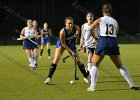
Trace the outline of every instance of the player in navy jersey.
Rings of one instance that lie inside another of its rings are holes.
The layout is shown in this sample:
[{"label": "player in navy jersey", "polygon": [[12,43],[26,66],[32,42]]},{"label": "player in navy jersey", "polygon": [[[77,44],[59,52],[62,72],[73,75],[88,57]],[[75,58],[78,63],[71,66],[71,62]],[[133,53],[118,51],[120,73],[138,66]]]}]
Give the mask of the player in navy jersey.
[{"label": "player in navy jersey", "polygon": [[50,53],[51,52],[50,49],[50,37],[52,34],[51,29],[49,28],[47,23],[45,22],[43,26],[43,29],[41,31],[43,35],[43,39],[41,39],[41,43],[40,56],[39,58],[41,59],[42,57],[44,46],[45,45],[46,45],[48,53],[48,59],[50,59],[51,58]]},{"label": "player in navy jersey", "polygon": [[101,17],[93,22],[93,23],[90,28],[92,36],[94,37],[94,34],[92,30],[94,30],[98,25],[100,28],[100,37],[98,41],[98,43],[96,47],[95,52],[93,56],[93,65],[91,69],[91,84],[87,91],[92,91],[96,90],[96,83],[98,75],[98,67],[100,63],[103,59],[105,55],[109,55],[110,58],[115,65],[119,70],[121,74],[128,83],[131,89],[138,90],[139,90],[139,87],[135,84],[134,83],[126,67],[124,66],[121,58],[119,49],[117,39],[117,35],[119,28],[119,26],[117,22],[114,18],[111,17],[112,7],[112,5],[110,4],[104,4],[102,7],[102,9],[103,17]]},{"label": "player in navy jersey", "polygon": [[33,69],[37,68],[36,67],[34,60],[32,56],[32,51],[33,51],[35,58],[37,55],[37,47],[38,49],[37,45],[27,39],[29,38],[33,41],[35,41],[35,38],[37,38],[37,33],[35,29],[34,31],[34,28],[32,26],[32,20],[30,19],[28,20],[27,21],[27,27],[24,27],[21,32],[20,37],[22,39],[24,39],[23,44],[25,51],[27,55],[32,68]]},{"label": "player in navy jersey", "polygon": [[89,72],[85,70],[85,67],[83,63],[81,62],[79,57],[77,53],[76,52],[76,39],[78,38],[80,30],[79,26],[73,24],[74,22],[73,23],[73,18],[71,17],[66,17],[65,20],[65,27],[64,27],[60,30],[59,39],[57,41],[56,47],[55,54],[52,64],[51,64],[47,78],[44,83],[47,84],[49,84],[51,81],[53,75],[56,69],[58,63],[65,49],[66,50],[70,53],[69,54],[73,57],[74,60],[75,58],[76,55],[76,61],[80,70],[84,77],[84,81],[88,83],[87,76],[88,78]]},{"label": "player in navy jersey", "polygon": [[38,37],[36,39],[37,44],[39,41],[38,41],[42,36],[41,29],[38,25],[38,24],[37,20],[33,20],[33,27],[37,32]]},{"label": "player in navy jersey", "polygon": [[[33,29],[36,30],[37,34],[37,37],[35,39],[36,43],[38,43],[38,40],[43,36],[41,32],[41,29],[38,25],[38,24],[37,20],[33,20],[32,26],[33,24]],[[37,54],[34,54],[34,52],[32,52],[32,57],[33,55],[34,62],[37,68],[38,56],[38,47],[37,49]],[[31,66],[31,64],[28,65]]]}]

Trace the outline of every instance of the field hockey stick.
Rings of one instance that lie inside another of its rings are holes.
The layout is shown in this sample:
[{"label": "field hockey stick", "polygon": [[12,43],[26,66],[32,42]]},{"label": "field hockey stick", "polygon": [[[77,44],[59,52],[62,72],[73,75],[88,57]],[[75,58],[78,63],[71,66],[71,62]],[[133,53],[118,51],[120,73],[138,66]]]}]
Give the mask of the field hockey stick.
[{"label": "field hockey stick", "polygon": [[74,78],[75,80],[79,80],[79,77],[77,75],[77,65],[76,56],[74,56],[75,65],[75,69],[74,72],[75,70],[74,74]]},{"label": "field hockey stick", "polygon": [[[29,38],[27,38],[28,40],[38,46],[38,44],[34,41]],[[15,40],[25,40],[22,38],[18,38]]]},{"label": "field hockey stick", "polygon": [[[28,40],[38,46],[38,44],[34,41],[29,38],[27,38]],[[19,32],[16,28],[15,30],[16,32],[20,34],[20,30]],[[19,38],[16,39],[19,40],[23,40],[25,39]]]},{"label": "field hockey stick", "polygon": [[67,58],[71,57],[69,56],[71,55],[68,55],[62,59],[62,62],[65,63]]},{"label": "field hockey stick", "polygon": [[28,40],[38,46],[38,44],[34,41],[29,38],[27,38]]},{"label": "field hockey stick", "polygon": [[[62,59],[62,62],[65,63],[67,58],[71,57],[69,56],[71,55],[68,55]],[[81,48],[76,52],[80,52],[82,49]]]},{"label": "field hockey stick", "polygon": [[[83,47],[79,49],[78,49],[77,53],[81,51],[85,48],[86,48],[94,43],[93,41]],[[67,58],[71,57],[69,56],[71,55],[68,55],[62,59],[62,62],[65,63]]]},{"label": "field hockey stick", "polygon": [[16,32],[20,34],[20,30],[19,32],[16,28],[15,30]]}]

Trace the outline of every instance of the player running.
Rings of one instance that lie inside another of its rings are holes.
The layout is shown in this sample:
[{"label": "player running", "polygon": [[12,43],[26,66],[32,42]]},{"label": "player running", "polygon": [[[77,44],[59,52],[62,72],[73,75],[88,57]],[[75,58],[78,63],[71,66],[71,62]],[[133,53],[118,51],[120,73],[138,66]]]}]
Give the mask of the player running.
[{"label": "player running", "polygon": [[109,55],[110,58],[119,70],[121,74],[128,83],[131,89],[139,90],[138,89],[140,88],[135,84],[134,84],[133,80],[132,80],[130,75],[126,67],[124,66],[121,58],[119,49],[117,39],[117,35],[119,28],[119,26],[117,22],[114,18],[111,17],[112,9],[112,5],[108,4],[104,4],[102,7],[102,9],[103,17],[99,18],[100,19],[95,20],[91,26],[91,33],[93,36],[94,38],[94,33],[92,33],[95,28],[99,26],[100,28],[100,37],[98,41],[98,43],[96,47],[95,52],[93,56],[93,65],[91,69],[91,84],[87,91],[92,91],[96,90],[96,83],[98,75],[98,67],[100,63],[103,59],[105,55]]},{"label": "player running", "polygon": [[32,56],[32,49],[33,51],[35,59],[37,56],[37,48],[38,48],[36,44],[35,44],[28,39],[30,39],[35,42],[35,38],[37,38],[37,33],[35,29],[34,31],[34,28],[32,26],[32,20],[30,19],[28,20],[27,21],[27,27],[24,27],[21,32],[20,37],[20,38],[25,40],[23,41],[24,43],[23,44],[25,51],[27,55],[32,68],[32,70],[36,69],[36,64],[35,66],[36,62],[36,60],[35,62]]},{"label": "player running", "polygon": [[[36,39],[35,37],[36,43],[38,43],[39,39],[43,37],[43,34],[41,33],[41,29],[42,28],[38,27],[38,23],[37,20],[33,20],[33,27],[35,31],[36,29],[37,34],[37,38]],[[38,47],[37,49],[37,56],[35,58],[33,51],[32,53],[35,63],[35,64],[37,68],[38,56]]]},{"label": "player running", "polygon": [[40,56],[39,58],[41,59],[42,57],[44,46],[45,45],[46,45],[48,53],[48,59],[50,59],[51,58],[50,53],[50,37],[52,34],[51,29],[49,28],[47,23],[45,22],[43,26],[43,29],[41,31],[43,34],[43,39],[41,39],[41,43]]},{"label": "player running", "polygon": [[44,83],[47,84],[49,84],[51,81],[53,75],[56,69],[58,63],[65,49],[66,50],[70,53],[69,54],[73,57],[74,60],[75,58],[76,56],[76,61],[80,70],[84,77],[84,81],[88,83],[87,76],[88,78],[89,72],[85,70],[85,67],[83,63],[81,62],[79,57],[77,53],[76,52],[76,43],[75,43],[80,31],[80,30],[79,26],[75,25],[74,26],[73,18],[71,17],[66,17],[65,20],[65,27],[64,27],[60,30],[59,39],[57,41],[56,47],[54,60],[53,61],[50,67],[49,72],[47,78]]},{"label": "player running", "polygon": [[[81,35],[80,44],[80,48],[84,47],[84,45],[86,45],[91,44],[86,48],[84,49],[87,51],[88,55],[88,63],[87,64],[88,68],[87,68],[89,72],[90,72],[90,71],[92,67],[92,57],[94,53],[94,51],[96,44],[96,39],[95,39],[91,36],[89,28],[91,24],[92,24],[94,20],[94,16],[92,12],[88,12],[86,16],[86,18],[87,22],[82,25],[81,30]],[[96,36],[97,39],[99,32],[99,28],[96,28],[94,31],[94,32]]]}]

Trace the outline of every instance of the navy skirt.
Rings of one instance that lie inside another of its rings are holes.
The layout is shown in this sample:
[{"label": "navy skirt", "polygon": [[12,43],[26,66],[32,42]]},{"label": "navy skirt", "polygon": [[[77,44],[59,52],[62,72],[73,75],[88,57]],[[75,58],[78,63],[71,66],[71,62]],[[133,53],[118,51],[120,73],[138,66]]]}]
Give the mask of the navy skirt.
[{"label": "navy skirt", "polygon": [[[23,43],[23,48],[26,49],[33,49],[38,48],[37,45],[30,41],[31,40],[25,39]],[[33,40],[35,42],[36,42],[35,39],[35,38],[30,39]]]}]

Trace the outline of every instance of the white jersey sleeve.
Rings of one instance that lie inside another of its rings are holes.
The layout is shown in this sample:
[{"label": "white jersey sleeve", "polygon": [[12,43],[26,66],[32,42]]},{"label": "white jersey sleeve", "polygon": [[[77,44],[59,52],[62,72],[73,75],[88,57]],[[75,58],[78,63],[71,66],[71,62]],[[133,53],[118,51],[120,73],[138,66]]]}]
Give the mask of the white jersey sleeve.
[{"label": "white jersey sleeve", "polygon": [[101,17],[100,20],[100,36],[104,36],[117,37],[117,33],[118,25],[117,21],[113,18],[109,16],[103,16],[105,17]]}]

